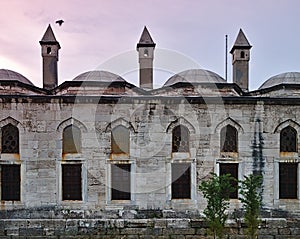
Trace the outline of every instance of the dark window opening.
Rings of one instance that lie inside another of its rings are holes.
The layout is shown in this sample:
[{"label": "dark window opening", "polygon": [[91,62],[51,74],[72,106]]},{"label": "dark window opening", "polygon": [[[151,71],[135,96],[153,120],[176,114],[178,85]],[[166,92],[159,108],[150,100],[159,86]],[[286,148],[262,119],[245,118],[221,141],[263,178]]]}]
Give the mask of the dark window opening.
[{"label": "dark window opening", "polygon": [[235,189],[235,191],[231,192],[229,196],[229,198],[233,199],[237,199],[238,197],[238,164],[236,163],[220,163],[219,166],[220,171],[220,175],[224,175],[229,174],[236,180],[232,180],[231,183],[231,184]]},{"label": "dark window opening", "polygon": [[19,153],[19,129],[11,124],[7,124],[9,125],[5,125],[2,129],[2,153]]},{"label": "dark window opening", "polygon": [[230,125],[226,125],[228,126],[223,127],[221,131],[221,142],[220,149],[221,147],[221,152],[238,152],[238,133],[236,129],[232,126]]},{"label": "dark window opening", "polygon": [[279,166],[279,198],[282,199],[296,199],[298,198],[297,194],[298,182],[297,184],[298,178],[298,164],[296,163],[280,163]]},{"label": "dark window opening", "polygon": [[117,126],[112,130],[111,139],[111,149],[112,153],[117,154],[124,153],[129,154],[129,139],[130,135],[129,131],[126,127],[122,126]]},{"label": "dark window opening", "polygon": [[174,128],[172,132],[172,152],[189,152],[189,131],[185,126],[179,125]]},{"label": "dark window opening", "polygon": [[70,125],[65,128],[63,132],[63,153],[77,153],[81,152],[81,132],[79,128],[73,125]]},{"label": "dark window opening", "polygon": [[148,54],[148,49],[145,49],[144,52],[144,56],[147,57],[149,53]]},{"label": "dark window opening", "polygon": [[180,163],[173,163],[172,166],[172,186],[171,184],[172,199],[190,199],[191,197],[191,169],[190,164]]},{"label": "dark window opening", "polygon": [[287,127],[281,130],[280,135],[280,152],[297,152],[297,131],[292,127],[291,126],[287,126]]},{"label": "dark window opening", "polygon": [[52,50],[51,47],[47,47],[47,54],[51,54]]},{"label": "dark window opening", "polygon": [[241,55],[240,56],[241,58],[245,58],[245,52],[243,51],[241,51]]},{"label": "dark window opening", "polygon": [[131,185],[130,187],[131,182],[130,177],[131,165],[129,164],[112,164],[111,167],[111,180],[112,178],[111,187],[111,194],[112,192],[111,199],[114,200],[130,200],[131,198]]},{"label": "dark window opening", "polygon": [[62,191],[63,191],[62,195],[62,199],[65,200],[82,200],[82,175],[81,177],[82,171],[82,165],[80,164],[63,164],[62,167]]},{"label": "dark window opening", "polygon": [[10,201],[20,201],[20,184],[21,180],[20,169],[20,165],[1,165],[1,200]]}]

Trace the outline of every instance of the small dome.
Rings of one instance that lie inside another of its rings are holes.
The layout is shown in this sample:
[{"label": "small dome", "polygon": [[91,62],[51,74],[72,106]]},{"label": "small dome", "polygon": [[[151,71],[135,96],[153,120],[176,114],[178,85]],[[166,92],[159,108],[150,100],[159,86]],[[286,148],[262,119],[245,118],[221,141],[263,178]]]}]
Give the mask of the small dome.
[{"label": "small dome", "polygon": [[104,82],[108,83],[115,82],[126,82],[122,77],[113,73],[106,71],[89,71],[84,73],[83,73],[74,78],[73,81],[85,81],[100,82]]},{"label": "small dome", "polygon": [[27,79],[27,78],[20,74],[14,71],[9,70],[5,69],[0,69],[0,81],[18,81],[26,84],[33,85],[33,83]]},{"label": "small dome", "polygon": [[164,85],[165,86],[170,86],[180,82],[199,83],[226,83],[226,82],[222,77],[215,73],[208,70],[200,69],[190,69],[192,70],[187,70],[174,75],[175,76],[170,77]]},{"label": "small dome", "polygon": [[276,85],[285,84],[300,84],[300,72],[289,72],[285,73],[279,74],[270,78],[263,83],[259,88],[259,89],[263,89],[271,87]]}]

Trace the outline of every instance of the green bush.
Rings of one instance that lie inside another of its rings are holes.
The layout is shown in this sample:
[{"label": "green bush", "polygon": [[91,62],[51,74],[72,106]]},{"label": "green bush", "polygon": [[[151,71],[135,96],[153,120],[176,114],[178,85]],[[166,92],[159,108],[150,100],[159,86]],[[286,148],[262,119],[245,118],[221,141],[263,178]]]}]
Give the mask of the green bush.
[{"label": "green bush", "polygon": [[226,211],[229,206],[229,202],[230,198],[229,197],[230,193],[236,189],[232,185],[232,180],[236,180],[229,174],[218,176],[216,174],[212,173],[210,178],[207,180],[202,182],[199,187],[200,191],[203,193],[204,197],[207,201],[207,206],[204,211],[205,219],[208,224],[210,230],[214,237],[215,238],[223,238],[225,223],[227,219],[228,215]]}]

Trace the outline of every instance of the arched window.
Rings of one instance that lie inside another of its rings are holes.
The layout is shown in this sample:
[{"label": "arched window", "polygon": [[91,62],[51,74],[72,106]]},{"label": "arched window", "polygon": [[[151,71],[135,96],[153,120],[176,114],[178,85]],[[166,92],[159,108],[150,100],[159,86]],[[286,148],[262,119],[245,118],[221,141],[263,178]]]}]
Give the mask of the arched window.
[{"label": "arched window", "polygon": [[287,127],[281,130],[280,135],[280,152],[297,152],[297,131],[292,127],[291,126],[287,126]]},{"label": "arched window", "polygon": [[221,152],[238,152],[238,133],[235,127],[231,126],[232,125],[228,125],[222,128],[220,138],[221,138],[220,142],[221,144],[220,146]]},{"label": "arched window", "polygon": [[13,124],[6,124],[2,129],[2,153],[19,153],[19,131],[17,127],[12,125]]},{"label": "arched window", "polygon": [[111,153],[117,154],[124,153],[129,154],[129,142],[130,134],[129,130],[125,127],[121,125],[120,126],[116,126],[112,131],[111,138]]},{"label": "arched window", "polygon": [[240,57],[243,58],[245,58],[245,52],[243,51],[241,51]]},{"label": "arched window", "polygon": [[172,132],[172,152],[189,152],[189,131],[185,126],[181,125],[179,125],[174,128]]},{"label": "arched window", "polygon": [[80,153],[81,151],[81,133],[80,129],[76,126],[74,125],[70,125],[65,128],[63,132],[63,153]]}]

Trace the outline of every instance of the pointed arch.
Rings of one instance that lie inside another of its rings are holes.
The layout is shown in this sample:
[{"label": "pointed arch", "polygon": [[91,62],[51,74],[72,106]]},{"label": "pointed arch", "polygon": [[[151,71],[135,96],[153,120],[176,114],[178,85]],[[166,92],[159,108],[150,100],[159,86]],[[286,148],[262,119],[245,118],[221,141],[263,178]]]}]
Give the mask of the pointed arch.
[{"label": "pointed arch", "polygon": [[229,124],[228,124],[222,128],[220,132],[220,151],[222,152],[226,152],[237,153],[238,151],[238,133],[237,129],[233,126]]},{"label": "pointed arch", "polygon": [[129,154],[130,148],[130,129],[122,125],[116,125],[111,131],[111,153],[116,154],[120,154],[122,153]]},{"label": "pointed arch", "polygon": [[62,135],[63,141],[63,151],[62,151],[64,154],[69,153],[79,153],[81,152],[82,142],[81,144],[82,139],[81,134],[81,129],[75,125],[73,124],[66,126],[63,130],[63,137]]},{"label": "pointed arch", "polygon": [[109,123],[105,128],[104,132],[110,132],[116,127],[121,125],[135,133],[136,131],[131,123],[123,118],[119,118]]},{"label": "pointed arch", "polygon": [[10,124],[18,128],[19,132],[24,132],[24,128],[22,124],[20,122],[13,118],[9,116],[9,117],[6,118],[0,121],[0,128],[4,127],[6,125]]},{"label": "pointed arch", "polygon": [[215,133],[220,134],[222,129],[226,126],[229,125],[234,127],[238,132],[239,133],[244,133],[244,131],[241,125],[230,117],[228,117],[228,118],[224,120],[217,125],[215,129]]},{"label": "pointed arch", "polygon": [[174,132],[173,131],[173,129],[178,126],[180,125],[184,126],[188,129],[191,134],[195,134],[196,132],[195,127],[187,120],[183,117],[180,117],[170,123],[167,128],[166,131],[168,133]]},{"label": "pointed arch", "polygon": [[297,134],[297,130],[293,127],[289,125],[288,125],[280,131],[280,152],[297,152],[298,150],[297,143],[298,139]]},{"label": "pointed arch", "polygon": [[287,127],[287,126],[291,126],[293,128],[298,132],[300,132],[300,125],[296,122],[290,119],[289,119],[287,120],[286,120],[282,122],[277,126],[276,127],[274,131],[274,133],[280,133],[282,130],[283,129]]},{"label": "pointed arch", "polygon": [[174,127],[172,131],[172,151],[173,153],[182,152],[189,152],[189,135],[190,133],[187,127],[183,125],[179,125],[175,127]]},{"label": "pointed arch", "polygon": [[87,132],[87,128],[83,123],[76,119],[72,117],[69,118],[63,121],[58,125],[57,130],[59,132],[63,132],[64,129],[68,126],[73,125],[77,127],[82,131],[80,132]]}]

